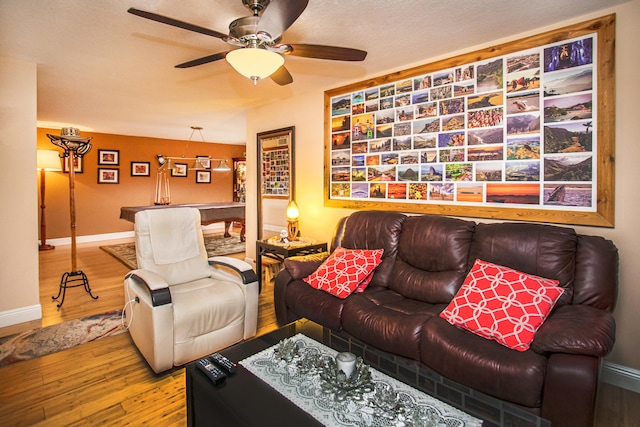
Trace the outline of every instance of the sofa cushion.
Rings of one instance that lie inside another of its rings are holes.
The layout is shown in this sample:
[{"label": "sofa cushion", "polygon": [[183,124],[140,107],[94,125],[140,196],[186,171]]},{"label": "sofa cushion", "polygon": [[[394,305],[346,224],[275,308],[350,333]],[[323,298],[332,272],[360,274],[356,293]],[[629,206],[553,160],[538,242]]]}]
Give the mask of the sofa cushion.
[{"label": "sofa cushion", "polygon": [[408,217],[403,226],[403,230],[400,240],[398,254],[389,288],[409,298],[429,303],[449,303],[460,286],[468,270],[468,256],[472,240],[475,223],[458,219],[432,215]]},{"label": "sofa cushion", "polygon": [[[302,279],[313,288],[322,290],[330,294],[343,299],[349,296],[373,271],[380,264],[383,251],[383,249],[368,250],[364,249],[346,249],[339,246],[325,261],[318,269],[308,276]],[[365,284],[366,287],[371,279]]]},{"label": "sofa cushion", "polygon": [[558,281],[538,277],[477,259],[455,297],[440,315],[451,324],[468,330],[482,337],[493,340],[509,348],[520,351],[528,350],[536,332],[548,315],[558,299],[563,294],[563,289],[557,286]]},{"label": "sofa cushion", "polygon": [[576,255],[578,238],[574,229],[542,224],[520,223],[493,223],[491,224],[477,224],[474,235],[469,257],[469,269],[477,259],[509,267],[529,274],[558,280],[560,285],[565,291],[556,306],[572,303],[573,289],[576,278]]},{"label": "sofa cushion", "polygon": [[447,378],[483,393],[530,408],[540,408],[542,389],[544,384],[547,362],[547,358],[531,350],[523,352],[513,351],[491,340],[487,340],[467,331],[453,326],[437,315],[427,321],[420,338],[420,346],[421,362]]},{"label": "sofa cushion", "polygon": [[344,330],[356,338],[375,347],[416,360],[420,360],[419,347],[419,336],[426,321],[430,318],[438,315],[445,305],[433,305],[414,300],[408,299],[395,292],[379,286],[372,285],[363,293],[354,294],[346,300],[342,316],[342,325]]},{"label": "sofa cushion", "polygon": [[613,311],[617,300],[618,278],[618,251],[613,242],[598,236],[578,235],[578,242],[576,258],[576,267],[573,298],[572,304],[582,305],[586,304],[602,310]]},{"label": "sofa cushion", "polygon": [[384,249],[382,260],[373,277],[371,283],[375,285],[387,286],[390,280],[398,249],[398,244],[404,221],[408,218],[403,214],[394,212],[376,211],[358,211],[353,213],[346,219],[336,231],[332,243],[332,248],[339,246],[351,249]]},{"label": "sofa cushion", "polygon": [[360,283],[356,290],[356,292],[361,293],[366,289],[371,282],[373,278],[375,271],[375,270],[371,272],[360,282]]}]

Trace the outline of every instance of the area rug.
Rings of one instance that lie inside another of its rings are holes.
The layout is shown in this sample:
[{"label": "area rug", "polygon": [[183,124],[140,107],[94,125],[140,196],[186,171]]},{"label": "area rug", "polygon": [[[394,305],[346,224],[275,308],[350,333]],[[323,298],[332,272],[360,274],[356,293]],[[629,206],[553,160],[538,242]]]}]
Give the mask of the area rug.
[{"label": "area rug", "polygon": [[124,332],[121,317],[121,310],[113,311],[42,328],[34,329],[6,337],[0,338],[0,367],[22,361],[40,357],[110,336],[116,335]]},{"label": "area rug", "polygon": [[[232,237],[225,237],[221,234],[204,234],[205,246],[209,257],[214,256],[218,256],[244,252],[246,248],[245,242],[241,242],[238,234],[234,233],[230,233]],[[137,265],[135,249],[135,245],[133,242],[123,244],[103,246],[99,247],[114,257],[131,269],[136,269]]]}]

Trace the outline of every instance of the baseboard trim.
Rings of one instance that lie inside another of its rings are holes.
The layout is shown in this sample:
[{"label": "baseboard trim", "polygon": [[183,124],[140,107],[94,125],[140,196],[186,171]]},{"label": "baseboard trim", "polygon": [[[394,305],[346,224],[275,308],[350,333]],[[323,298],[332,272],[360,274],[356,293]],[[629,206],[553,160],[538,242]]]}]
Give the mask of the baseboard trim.
[{"label": "baseboard trim", "polygon": [[601,381],[619,387],[638,393],[640,393],[640,371],[632,368],[606,361],[604,361],[602,366],[601,377],[600,375]]},{"label": "baseboard trim", "polygon": [[[80,236],[76,236],[76,243],[83,243],[112,240],[128,238],[134,238],[134,232],[132,231],[127,232],[122,232],[101,234]],[[63,237],[65,238],[48,239],[47,243],[54,246],[63,245],[71,245],[71,237]]]},{"label": "baseboard trim", "polygon": [[[128,231],[126,232],[122,232],[99,234],[94,235],[76,236],[76,243],[83,243],[114,240],[129,238],[134,238],[135,236],[134,231]],[[71,237],[63,237],[65,238],[48,239],[47,243],[54,246],[63,245],[71,245]],[[202,226],[202,230],[206,231],[218,229],[224,229],[224,226],[221,222],[208,225]]]},{"label": "baseboard trim", "polygon": [[42,308],[40,304],[28,306],[10,310],[0,312],[0,327],[4,327],[36,320],[42,319]]}]

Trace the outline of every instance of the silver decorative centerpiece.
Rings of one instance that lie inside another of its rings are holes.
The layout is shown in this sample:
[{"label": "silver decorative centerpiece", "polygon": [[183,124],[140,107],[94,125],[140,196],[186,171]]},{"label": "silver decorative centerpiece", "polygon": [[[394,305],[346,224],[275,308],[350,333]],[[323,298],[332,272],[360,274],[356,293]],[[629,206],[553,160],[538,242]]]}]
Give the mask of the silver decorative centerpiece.
[{"label": "silver decorative centerpiece", "polygon": [[344,362],[340,357],[344,353],[340,353],[336,358],[325,356],[320,359],[320,367],[319,376],[323,381],[322,386],[322,390],[327,393],[333,393],[335,400],[353,399],[358,400],[362,400],[364,394],[373,391],[374,387],[368,365],[364,364],[362,358],[354,356],[353,364],[348,364],[349,375],[343,371],[344,366]]},{"label": "silver decorative centerpiece", "polygon": [[274,355],[278,358],[287,362],[290,362],[299,355],[299,348],[298,343],[290,339],[286,339],[279,342],[279,343],[274,350]]},{"label": "silver decorative centerpiece", "polygon": [[326,425],[339,426],[414,427],[481,427],[482,421],[445,404],[430,396],[380,372],[366,365],[360,357],[350,353],[337,353],[332,349],[307,337],[301,332],[292,337],[287,338],[274,345],[239,362],[243,366],[311,415]]}]

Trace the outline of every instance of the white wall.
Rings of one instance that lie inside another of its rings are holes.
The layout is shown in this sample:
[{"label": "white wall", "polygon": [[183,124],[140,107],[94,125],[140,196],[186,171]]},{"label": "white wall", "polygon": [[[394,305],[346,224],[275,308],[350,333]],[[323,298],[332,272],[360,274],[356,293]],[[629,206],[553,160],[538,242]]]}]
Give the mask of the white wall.
[{"label": "white wall", "polygon": [[38,270],[38,215],[36,153],[37,75],[36,65],[6,58],[0,58],[0,139],[0,151],[3,160],[0,169],[0,235],[2,239],[0,250],[0,327],[21,322],[42,318],[39,297]]},{"label": "white wall", "polygon": [[[640,200],[637,189],[639,181],[637,172],[640,160],[640,144],[638,140],[638,122],[640,91],[636,76],[640,68],[640,24],[640,0],[634,0],[623,5],[532,32],[515,35],[507,39],[496,40],[486,45],[468,47],[467,52],[617,12],[616,57],[616,191],[615,228],[577,227],[577,231],[585,234],[600,235],[615,242],[620,252],[620,282],[618,304],[614,314],[617,322],[617,342],[609,360],[615,363],[640,370],[640,335],[638,331],[640,299],[640,283],[637,278],[640,255],[640,230],[638,217],[640,210]],[[247,141],[255,141],[256,133],[266,130],[296,125],[296,195],[300,211],[300,228],[303,236],[325,240],[330,239],[337,220],[352,211],[324,207],[323,191],[324,121],[324,90],[333,88],[320,88],[315,92],[252,110],[247,121]],[[249,190],[247,208],[251,212],[255,199],[255,176],[251,176],[254,181],[248,184]],[[248,144],[247,149],[249,170],[256,170],[255,150]],[[247,223],[247,241],[255,240],[255,223]],[[399,64],[398,69],[405,69],[418,64]],[[254,257],[252,245],[248,245],[247,256]],[[424,64],[443,58],[425,58]],[[449,57],[465,52],[452,52]]]}]

